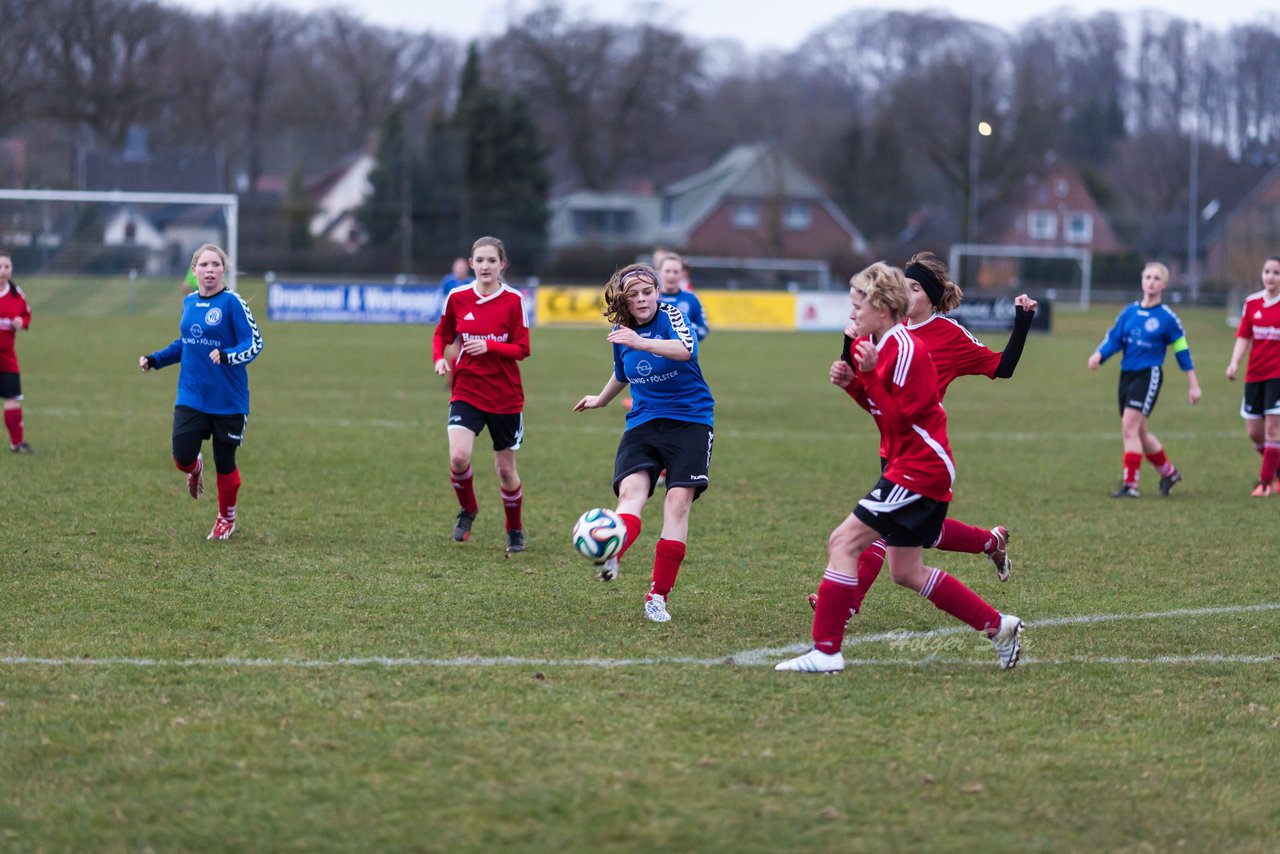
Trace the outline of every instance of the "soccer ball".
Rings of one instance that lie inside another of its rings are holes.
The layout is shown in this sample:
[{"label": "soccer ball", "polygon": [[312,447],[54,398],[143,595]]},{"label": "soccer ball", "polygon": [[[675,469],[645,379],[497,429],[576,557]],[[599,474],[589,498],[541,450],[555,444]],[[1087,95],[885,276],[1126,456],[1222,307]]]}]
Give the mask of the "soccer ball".
[{"label": "soccer ball", "polygon": [[587,511],[580,516],[573,529],[572,540],[578,552],[593,562],[601,562],[617,554],[623,544],[626,533],[625,523],[615,511],[604,508],[596,508]]}]

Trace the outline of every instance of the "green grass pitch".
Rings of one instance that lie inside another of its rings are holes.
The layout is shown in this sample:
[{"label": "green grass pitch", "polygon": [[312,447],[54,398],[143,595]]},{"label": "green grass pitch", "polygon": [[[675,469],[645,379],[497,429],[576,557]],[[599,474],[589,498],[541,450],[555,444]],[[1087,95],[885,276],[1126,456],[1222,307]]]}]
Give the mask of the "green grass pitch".
[{"label": "green grass pitch", "polygon": [[240,530],[229,543],[206,542],[216,511],[213,485],[194,503],[170,460],[169,433],[176,369],[142,376],[136,358],[175,337],[179,286],[146,285],[131,316],[121,286],[31,281],[34,329],[20,336],[28,437],[39,453],[0,462],[0,850],[833,851],[1274,850],[1280,835],[1280,612],[1275,541],[1280,501],[1249,498],[1259,463],[1238,416],[1240,387],[1222,377],[1233,338],[1220,310],[1182,310],[1206,397],[1190,408],[1183,375],[1171,369],[1152,424],[1186,479],[1163,500],[1146,465],[1139,501],[1111,501],[1121,465],[1115,362],[1092,374],[1084,364],[1118,308],[1058,309],[1053,335],[1032,337],[1013,381],[958,380],[946,402],[959,476],[951,517],[1012,530],[1013,580],[1001,585],[980,556],[926,554],[1028,626],[1023,664],[1004,674],[988,643],[884,577],[850,626],[846,671],[835,678],[774,673],[769,665],[809,638],[808,594],[825,566],[826,536],[878,475],[873,422],[825,379],[839,336],[712,331],[700,359],[718,403],[711,490],[693,507],[689,550],[664,627],[641,618],[661,501],[649,502],[644,531],[614,584],[602,585],[568,543],[578,513],[613,501],[609,481],[622,408],[573,415],[572,403],[601,387],[611,366],[603,331],[536,328],[525,374],[527,438],[519,454],[529,551],[504,557],[501,503],[485,436],[474,459],[481,512],[469,543],[450,540],[456,505],[447,477],[444,386],[430,371],[430,328],[269,324],[260,281],[243,284],[262,325],[267,348],[250,370],[254,407],[241,460]]}]

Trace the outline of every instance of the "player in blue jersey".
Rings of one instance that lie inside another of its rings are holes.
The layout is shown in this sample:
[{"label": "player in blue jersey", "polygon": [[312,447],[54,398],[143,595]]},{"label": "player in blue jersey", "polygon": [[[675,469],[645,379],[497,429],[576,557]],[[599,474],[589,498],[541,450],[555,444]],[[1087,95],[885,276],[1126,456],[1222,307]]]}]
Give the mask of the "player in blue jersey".
[{"label": "player in blue jersey", "polygon": [[656,546],[651,585],[644,604],[644,616],[657,623],[671,620],[666,604],[686,552],[690,506],[709,485],[709,470],[714,434],[714,400],[697,364],[698,339],[679,310],[659,302],[659,275],[648,265],[634,264],[617,271],[605,287],[605,317],[614,325],[607,338],[613,349],[613,371],[600,393],[583,397],[574,407],[575,412],[604,407],[629,385],[634,402],[626,417],[626,426],[616,454],[613,487],[618,498],[617,511],[627,526],[626,536],[619,554],[602,563],[599,576],[607,582],[617,575],[619,558],[635,543],[641,528],[641,513],[662,470],[667,470],[662,532]]},{"label": "player in blue jersey", "polygon": [[1201,399],[1201,392],[1185,333],[1177,315],[1162,303],[1162,294],[1168,284],[1169,271],[1162,263],[1149,262],[1142,272],[1143,297],[1122,310],[1101,344],[1088,360],[1089,369],[1094,370],[1114,354],[1123,353],[1118,394],[1124,449],[1123,481],[1112,498],[1138,498],[1139,471],[1144,454],[1160,474],[1159,492],[1166,497],[1182,475],[1169,460],[1161,443],[1148,429],[1148,419],[1155,406],[1163,380],[1163,365],[1168,347],[1172,346],[1179,366],[1187,375],[1189,383],[1188,400],[1193,406]]},{"label": "player in blue jersey", "polygon": [[179,337],[163,349],[139,358],[139,367],[145,372],[180,363],[172,436],[173,457],[176,467],[187,475],[187,486],[192,498],[199,498],[204,490],[201,446],[204,440],[211,437],[217,477],[219,513],[207,540],[227,540],[236,531],[236,503],[241,480],[236,461],[236,451],[242,442],[249,409],[249,393],[246,365],[258,356],[263,347],[263,340],[250,308],[238,294],[225,288],[226,254],[218,247],[207,243],[197,250],[190,264],[197,277],[197,291],[184,298]]},{"label": "player in blue jersey", "polygon": [[695,333],[699,341],[704,340],[709,332],[708,326],[700,300],[693,292],[683,289],[682,284],[687,279],[687,271],[683,258],[675,253],[666,252],[658,269],[661,285],[659,299],[662,303],[673,305],[680,310],[689,326]]}]

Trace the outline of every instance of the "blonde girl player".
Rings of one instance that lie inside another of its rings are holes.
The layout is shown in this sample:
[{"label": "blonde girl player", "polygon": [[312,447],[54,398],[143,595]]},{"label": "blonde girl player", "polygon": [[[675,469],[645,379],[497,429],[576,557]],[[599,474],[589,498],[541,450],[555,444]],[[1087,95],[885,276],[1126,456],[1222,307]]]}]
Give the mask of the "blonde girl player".
[{"label": "blonde girl player", "polygon": [[[946,265],[931,252],[914,254],[904,269],[910,300],[907,312],[907,329],[928,349],[937,373],[939,400],[944,399],[950,384],[961,376],[985,376],[991,379],[1011,378],[1018,364],[1038,303],[1026,294],[1016,296],[1014,325],[1008,343],[1002,352],[993,352],[961,325],[945,315],[960,306],[963,296],[961,288],[950,278]],[[1008,581],[1013,563],[1008,554],[1009,530],[1001,524],[989,529],[946,518],[937,541],[929,546],[944,551],[983,554],[992,564],[1000,582]],[[878,539],[858,559],[858,591],[853,607],[860,613],[863,599],[881,572],[885,557],[885,542]],[[846,331],[846,351],[842,359],[851,365],[848,350],[853,328]],[[817,594],[809,594],[810,604],[816,604]],[[881,444],[882,463],[888,448]]]},{"label": "blonde girl player", "polygon": [[228,540],[237,531],[237,507],[241,476],[235,459],[246,429],[250,402],[247,367],[261,352],[265,345],[249,306],[240,296],[226,287],[227,256],[220,247],[206,243],[194,253],[191,265],[197,279],[197,290],[184,298],[178,338],[165,348],[139,358],[139,367],[144,373],[176,364],[180,364],[172,429],[172,455],[175,466],[185,474],[190,497],[198,500],[204,492],[202,444],[205,439],[211,439],[215,466],[219,511],[208,540]]},{"label": "blonde girl player", "polygon": [[586,395],[573,407],[574,412],[605,407],[629,385],[634,401],[626,416],[626,425],[616,453],[613,486],[618,499],[617,511],[626,525],[626,536],[619,554],[602,563],[599,576],[607,582],[617,575],[620,557],[636,542],[641,530],[641,512],[654,491],[660,472],[666,471],[662,531],[655,547],[651,584],[644,603],[644,617],[658,623],[672,619],[666,605],[685,557],[691,504],[707,489],[714,432],[714,400],[698,366],[698,339],[679,310],[659,300],[659,275],[648,265],[636,264],[619,269],[605,286],[605,317],[614,325],[606,338],[612,347],[613,371],[599,394]]},{"label": "blonde girl player", "polygon": [[938,540],[951,498],[956,469],[949,446],[946,416],[939,399],[937,374],[926,348],[903,325],[911,299],[902,271],[877,262],[851,279],[851,319],[860,335],[851,348],[852,368],[843,361],[834,362],[829,373],[831,381],[846,388],[858,404],[872,415],[881,434],[885,465],[879,480],[828,538],[828,563],[819,590],[812,631],[814,646],[809,652],[776,665],[776,671],[837,672],[843,669],[842,642],[858,590],[857,565],[858,556],[876,540],[885,539],[892,580],[919,593],[935,606],[987,635],[994,645],[1002,670],[1015,667],[1021,652],[1022,621],[1014,615],[1002,615],[959,580],[939,569],[924,566],[922,548]]},{"label": "blonde girl player", "polygon": [[[530,336],[522,294],[505,283],[503,275],[508,259],[501,239],[483,236],[474,242],[469,261],[476,278],[470,285],[453,288],[446,297],[432,343],[434,368],[439,376],[452,375],[451,395],[447,425],[450,479],[460,506],[451,535],[458,543],[468,539],[479,510],[473,480],[472,457],[474,441],[483,429],[489,429],[505,514],[506,553],[524,552],[526,541],[522,521],[523,492],[515,455],[524,438],[522,379],[518,363],[530,355]],[[446,354],[446,348],[457,339],[460,343],[456,361]]]},{"label": "blonde girl player", "polygon": [[1167,457],[1164,446],[1148,428],[1149,417],[1154,409],[1164,378],[1163,366],[1168,348],[1173,348],[1179,366],[1189,378],[1188,400],[1192,406],[1199,402],[1201,394],[1185,332],[1178,316],[1161,301],[1169,280],[1168,268],[1157,262],[1148,262],[1141,275],[1142,298],[1121,311],[1114,324],[1087,363],[1090,370],[1097,370],[1103,362],[1117,353],[1123,353],[1118,391],[1124,449],[1122,482],[1112,498],[1138,498],[1139,471],[1144,455],[1160,474],[1159,493],[1165,497],[1183,476]]},{"label": "blonde girl player", "polygon": [[1280,479],[1276,476],[1280,465],[1280,256],[1270,256],[1264,263],[1261,274],[1263,288],[1246,299],[1226,375],[1230,381],[1236,380],[1241,360],[1248,354],[1241,414],[1245,421],[1249,438],[1262,457],[1258,483],[1252,493],[1252,497],[1267,497],[1280,491]]}]

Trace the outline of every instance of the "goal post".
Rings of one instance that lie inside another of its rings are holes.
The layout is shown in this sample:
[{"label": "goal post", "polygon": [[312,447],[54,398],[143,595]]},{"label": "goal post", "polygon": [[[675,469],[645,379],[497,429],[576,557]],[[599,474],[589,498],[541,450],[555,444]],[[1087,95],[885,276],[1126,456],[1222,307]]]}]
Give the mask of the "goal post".
[{"label": "goal post", "polygon": [[126,205],[155,206],[175,205],[215,207],[221,209],[226,237],[225,250],[228,257],[227,285],[235,291],[237,282],[238,238],[238,198],[235,194],[97,191],[32,190],[0,189],[0,207],[3,202],[56,203],[78,203],[122,206]]},{"label": "goal post", "polygon": [[1035,247],[1000,244],[956,244],[951,247],[949,255],[949,270],[958,271],[965,257],[1025,258],[1073,260],[1080,264],[1081,274],[1080,307],[1086,310],[1089,306],[1091,293],[1092,265],[1092,251],[1087,249],[1074,249],[1063,247]]}]

